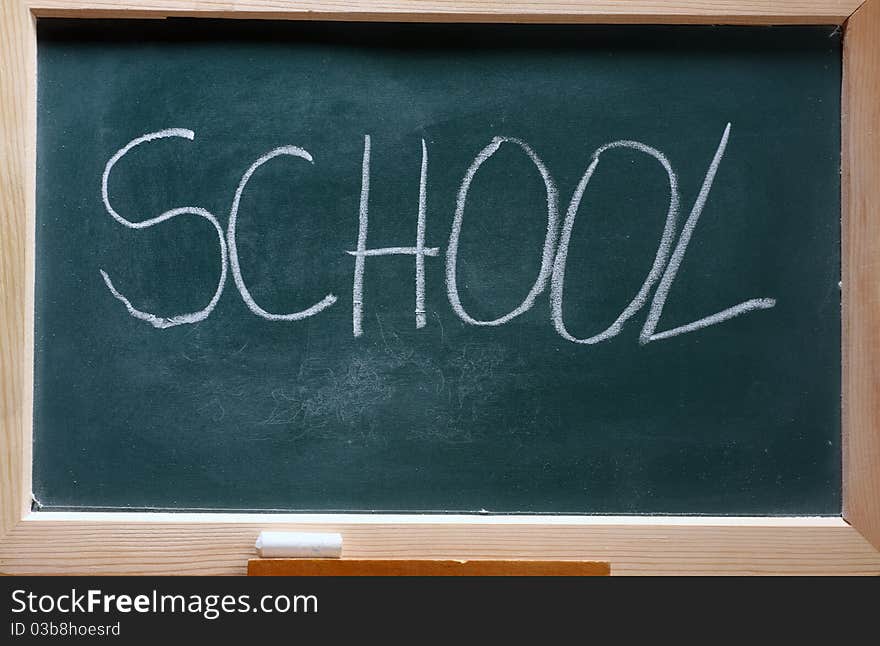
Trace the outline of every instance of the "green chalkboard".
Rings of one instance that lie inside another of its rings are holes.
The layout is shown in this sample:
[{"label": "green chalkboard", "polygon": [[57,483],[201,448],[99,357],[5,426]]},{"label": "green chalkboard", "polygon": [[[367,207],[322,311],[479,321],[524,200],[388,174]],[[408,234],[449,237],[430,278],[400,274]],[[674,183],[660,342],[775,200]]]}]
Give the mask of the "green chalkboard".
[{"label": "green chalkboard", "polygon": [[365,24],[201,21],[38,21],[38,92],[34,428],[34,493],[43,509],[308,510],[637,514],[838,514],[840,510],[840,36],[833,28],[781,28]]}]

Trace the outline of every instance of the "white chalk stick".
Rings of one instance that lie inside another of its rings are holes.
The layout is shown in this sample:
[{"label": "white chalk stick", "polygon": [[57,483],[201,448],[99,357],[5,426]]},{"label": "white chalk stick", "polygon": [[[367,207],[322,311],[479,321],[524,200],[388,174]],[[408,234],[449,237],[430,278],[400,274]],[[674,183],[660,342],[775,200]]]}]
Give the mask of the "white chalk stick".
[{"label": "white chalk stick", "polygon": [[342,549],[342,536],[338,533],[318,533],[296,532],[262,531],[258,538],[255,545],[258,556],[268,558],[300,557],[321,558],[340,558]]}]

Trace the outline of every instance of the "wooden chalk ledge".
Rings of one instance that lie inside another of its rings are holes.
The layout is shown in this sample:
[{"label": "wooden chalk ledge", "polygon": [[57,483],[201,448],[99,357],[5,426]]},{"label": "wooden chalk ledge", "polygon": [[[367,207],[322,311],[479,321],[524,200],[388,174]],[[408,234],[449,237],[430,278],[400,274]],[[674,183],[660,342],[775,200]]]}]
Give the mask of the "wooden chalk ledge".
[{"label": "wooden chalk ledge", "polygon": [[527,560],[470,560],[466,561],[417,559],[413,560],[395,559],[259,558],[248,560],[248,576],[610,576],[610,564],[606,562]]}]

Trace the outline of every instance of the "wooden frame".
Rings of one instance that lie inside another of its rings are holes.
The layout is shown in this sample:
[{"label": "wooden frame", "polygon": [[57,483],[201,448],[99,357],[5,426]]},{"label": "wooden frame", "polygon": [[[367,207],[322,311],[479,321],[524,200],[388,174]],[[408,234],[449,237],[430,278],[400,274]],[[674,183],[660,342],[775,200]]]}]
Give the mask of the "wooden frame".
[{"label": "wooden frame", "polygon": [[[880,353],[876,342],[880,336],[880,0],[578,0],[301,0],[140,0],[0,0],[0,313],[0,573],[177,574],[244,574],[259,530],[281,529],[342,532],[345,558],[526,559],[607,561],[615,574],[670,573],[709,574],[880,574]],[[843,512],[840,518],[464,516],[289,514],[31,513],[36,91],[36,17],[159,17],[184,15],[212,17],[423,21],[769,24],[837,24],[844,27],[842,128],[843,344]]]},{"label": "wooden frame", "polygon": [[606,576],[610,575],[610,563],[583,561],[500,560],[478,559],[473,560],[405,559],[366,559],[290,558],[258,558],[248,560],[247,576]]}]

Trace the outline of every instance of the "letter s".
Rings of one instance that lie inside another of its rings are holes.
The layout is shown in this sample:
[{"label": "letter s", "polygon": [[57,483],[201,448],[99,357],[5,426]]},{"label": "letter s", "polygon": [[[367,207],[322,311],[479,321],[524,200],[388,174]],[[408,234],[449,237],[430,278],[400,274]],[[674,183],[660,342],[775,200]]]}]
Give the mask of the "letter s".
[{"label": "letter s", "polygon": [[165,212],[155,217],[137,222],[126,219],[114,210],[110,203],[108,193],[108,182],[111,170],[118,161],[134,147],[153,140],[171,137],[179,137],[194,140],[194,132],[188,129],[173,128],[146,134],[131,141],[110,158],[105,167],[102,179],[102,199],[106,210],[116,221],[131,229],[145,229],[184,214],[197,215],[209,221],[214,227],[217,233],[220,249],[221,270],[218,285],[213,297],[206,307],[195,312],[176,315],[169,317],[161,317],[154,314],[136,309],[129,300],[115,288],[108,274],[102,268],[100,271],[105,283],[113,296],[123,303],[132,317],[148,322],[155,327],[162,329],[184,324],[196,323],[207,318],[216,305],[225,286],[227,271],[227,247],[224,233],[216,217],[205,209],[197,207],[180,207]]},{"label": "letter s", "polygon": [[12,599],[15,603],[19,604],[17,608],[13,607],[12,610],[13,613],[19,613],[23,612],[27,609],[27,605],[24,600],[18,597],[25,595],[25,590],[19,589],[12,592]]}]

